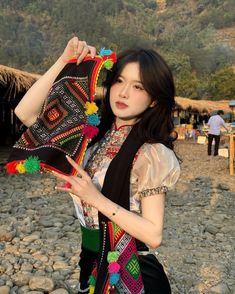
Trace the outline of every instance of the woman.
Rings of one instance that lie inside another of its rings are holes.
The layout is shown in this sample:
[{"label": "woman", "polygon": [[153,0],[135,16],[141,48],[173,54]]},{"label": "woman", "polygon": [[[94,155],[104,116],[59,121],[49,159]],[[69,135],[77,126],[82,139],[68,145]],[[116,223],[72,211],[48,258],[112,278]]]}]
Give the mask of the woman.
[{"label": "woman", "polygon": [[[54,173],[56,177],[70,183],[65,187],[57,187],[57,190],[71,193],[75,203],[81,224],[83,238],[80,264],[81,268],[81,293],[120,293],[171,293],[169,282],[161,265],[150,251],[149,247],[156,248],[160,246],[162,239],[165,197],[166,193],[176,182],[179,176],[179,164],[172,150],[174,138],[171,136],[173,129],[171,116],[174,105],[174,85],[172,75],[165,61],[153,50],[127,50],[119,55],[117,62],[108,74],[105,82],[106,92],[99,134],[93,146],[88,149],[84,162],[85,171],[71,159],[67,158],[70,164],[77,170],[79,177],[69,176]],[[28,102],[32,100],[32,96],[37,96],[38,103],[35,102],[35,110],[40,108],[45,99],[46,94],[56,76],[66,62],[76,53],[79,63],[87,53],[95,54],[95,49],[75,38],[68,43],[63,54],[51,69],[28,92],[16,110],[18,117],[25,122],[27,117],[28,126],[35,120],[29,112]],[[93,270],[88,282],[88,276],[94,266]]]}]

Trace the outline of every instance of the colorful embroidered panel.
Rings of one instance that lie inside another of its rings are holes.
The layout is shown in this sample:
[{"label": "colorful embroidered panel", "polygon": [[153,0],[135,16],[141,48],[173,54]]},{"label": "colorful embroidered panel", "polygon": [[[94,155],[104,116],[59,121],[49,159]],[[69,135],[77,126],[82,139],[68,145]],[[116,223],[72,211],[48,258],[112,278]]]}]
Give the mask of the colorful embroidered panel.
[{"label": "colorful embroidered panel", "polygon": [[144,293],[143,283],[140,268],[138,257],[138,253],[136,247],[135,239],[132,237],[118,226],[115,223],[109,222],[109,227],[110,237],[113,236],[113,243],[111,239],[111,246],[112,250],[117,251],[119,254],[118,263],[120,266],[119,274],[120,272],[120,278],[115,286],[116,293],[131,293],[140,294]]},{"label": "colorful embroidered panel", "polygon": [[105,66],[109,60],[108,66],[110,67],[110,62],[116,62],[116,56],[113,52],[110,56],[97,56],[93,59],[88,55],[78,67],[75,59],[70,61],[59,74],[49,92],[46,106],[37,121],[24,132],[18,142],[14,145],[6,168],[9,173],[31,173],[54,170],[68,174],[75,174],[76,172],[66,160],[65,155],[69,155],[72,158],[79,164],[81,163],[86,149],[89,142],[98,132],[99,117],[97,113],[98,109],[94,101],[96,85],[99,73],[103,65]]}]

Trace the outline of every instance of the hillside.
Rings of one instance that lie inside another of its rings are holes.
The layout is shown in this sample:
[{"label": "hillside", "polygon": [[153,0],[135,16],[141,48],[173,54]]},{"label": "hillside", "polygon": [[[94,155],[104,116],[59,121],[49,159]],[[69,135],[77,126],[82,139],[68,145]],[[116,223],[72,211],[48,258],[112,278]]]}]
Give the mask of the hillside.
[{"label": "hillside", "polygon": [[178,95],[199,99],[234,99],[235,87],[235,75],[233,68],[235,61],[235,43],[234,39],[235,25],[235,4],[234,0],[223,1],[219,0],[157,0],[117,0],[113,1],[103,0],[54,0],[50,1],[44,0],[0,0],[0,64],[6,65],[33,72],[42,73],[53,63],[63,49],[67,41],[71,36],[76,35],[99,48],[105,46],[117,51],[130,46],[149,46],[155,48],[167,59],[174,73]]}]

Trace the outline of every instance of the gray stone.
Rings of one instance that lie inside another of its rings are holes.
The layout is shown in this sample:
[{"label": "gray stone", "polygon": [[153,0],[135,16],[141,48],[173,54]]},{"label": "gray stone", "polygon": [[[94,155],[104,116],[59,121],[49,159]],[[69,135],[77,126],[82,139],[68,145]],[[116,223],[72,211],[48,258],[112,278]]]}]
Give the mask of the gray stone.
[{"label": "gray stone", "polygon": [[221,190],[228,191],[230,189],[228,185],[226,184],[219,183],[217,186],[217,188]]},{"label": "gray stone", "polygon": [[29,243],[30,243],[36,240],[40,239],[40,234],[32,234],[30,235],[29,235],[23,238],[23,241]]},{"label": "gray stone", "polygon": [[231,293],[229,288],[227,284],[223,283],[220,283],[215,286],[211,288],[210,287],[210,291],[212,291],[214,293],[223,294],[227,294]]},{"label": "gray stone", "polygon": [[15,234],[14,232],[10,231],[9,231],[4,227],[0,227],[0,241],[10,241],[14,238]]},{"label": "gray stone", "polygon": [[39,224],[45,227],[53,227],[54,225],[54,221],[52,217],[50,216],[44,216],[39,219]]},{"label": "gray stone", "polygon": [[53,268],[56,272],[56,270],[64,269],[62,270],[67,270],[72,269],[71,266],[68,265],[67,262],[63,261],[57,261],[53,264]]},{"label": "gray stone", "polygon": [[37,290],[41,291],[50,292],[54,290],[54,281],[50,278],[39,276],[33,276],[29,281],[29,288],[32,290]]},{"label": "gray stone", "polygon": [[210,234],[215,235],[219,232],[219,228],[213,225],[213,224],[209,224],[205,226],[204,230],[205,232],[209,232]]},{"label": "gray stone", "polygon": [[53,291],[49,294],[69,294],[69,292],[67,290],[63,289],[57,289]]},{"label": "gray stone", "polygon": [[26,272],[18,272],[14,275],[12,275],[12,279],[15,285],[17,286],[21,286],[28,285],[30,279],[32,275],[30,273]]},{"label": "gray stone", "polygon": [[10,288],[7,286],[0,286],[0,293],[3,294],[9,294],[10,292]]}]

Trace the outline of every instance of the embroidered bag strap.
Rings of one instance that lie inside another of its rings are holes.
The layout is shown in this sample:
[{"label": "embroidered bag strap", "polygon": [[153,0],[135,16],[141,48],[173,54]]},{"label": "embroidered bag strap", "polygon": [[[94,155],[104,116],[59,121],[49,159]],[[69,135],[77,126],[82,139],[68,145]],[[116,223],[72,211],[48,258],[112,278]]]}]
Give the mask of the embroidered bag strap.
[{"label": "embroidered bag strap", "polygon": [[[118,250],[121,260],[122,274],[120,278],[120,286],[130,289],[131,293],[142,293],[143,285],[141,274],[136,281],[131,276],[130,272],[124,270],[125,265],[128,263],[129,258],[136,256],[135,263],[138,264],[138,257],[135,243],[135,239],[122,230],[116,229],[111,233],[108,223],[109,220],[99,212],[99,221],[101,230],[101,253],[99,259],[97,282],[96,281],[95,293],[105,293],[110,283],[108,271],[108,262],[107,260],[108,254],[111,250],[112,239],[118,240],[118,233],[121,233],[121,241],[124,243],[117,242],[114,249]],[[127,137],[115,158],[111,162],[105,176],[102,192],[105,196],[126,209],[130,209],[130,176],[132,165],[135,155],[144,142],[139,139],[137,135],[137,125],[135,125]],[[129,249],[130,255],[125,254]],[[135,292],[137,288],[141,292]],[[122,278],[127,280],[125,282]],[[118,290],[118,283],[116,290]],[[119,293],[125,293],[124,291]]]}]

